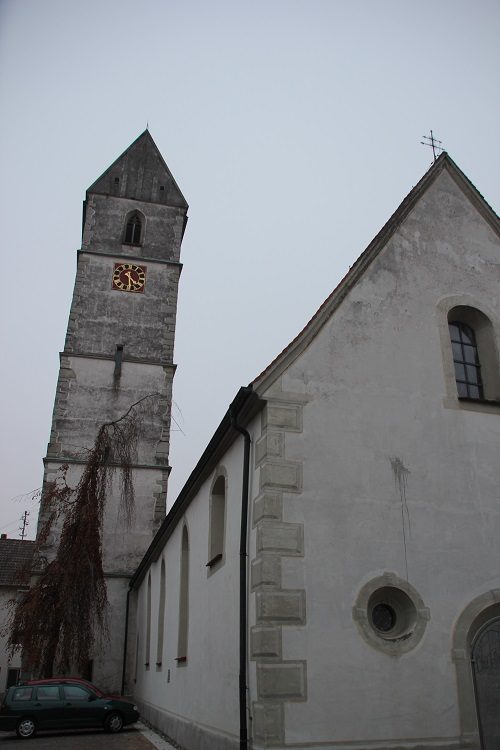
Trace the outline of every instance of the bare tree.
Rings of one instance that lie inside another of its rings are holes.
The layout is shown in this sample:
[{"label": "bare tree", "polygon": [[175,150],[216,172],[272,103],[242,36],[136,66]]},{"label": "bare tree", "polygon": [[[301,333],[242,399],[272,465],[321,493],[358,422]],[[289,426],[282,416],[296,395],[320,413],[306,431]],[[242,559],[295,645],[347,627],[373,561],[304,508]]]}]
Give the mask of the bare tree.
[{"label": "bare tree", "polygon": [[[52,676],[54,669],[62,673],[75,668],[83,671],[87,666],[92,648],[98,637],[107,637],[107,597],[102,558],[102,529],[104,513],[114,473],[120,474],[120,514],[129,525],[134,514],[134,489],[132,477],[132,462],[145,412],[155,407],[159,394],[151,394],[136,402],[117,420],[103,424],[99,429],[93,446],[86,457],[86,466],[76,487],[72,488],[67,483],[68,465],[62,466],[56,481],[46,487],[41,500],[44,519],[36,540],[34,582],[24,597],[13,606],[8,644],[11,653],[21,649],[25,666],[43,678]],[[62,523],[56,556],[50,561],[44,560],[41,553],[51,531]]]}]

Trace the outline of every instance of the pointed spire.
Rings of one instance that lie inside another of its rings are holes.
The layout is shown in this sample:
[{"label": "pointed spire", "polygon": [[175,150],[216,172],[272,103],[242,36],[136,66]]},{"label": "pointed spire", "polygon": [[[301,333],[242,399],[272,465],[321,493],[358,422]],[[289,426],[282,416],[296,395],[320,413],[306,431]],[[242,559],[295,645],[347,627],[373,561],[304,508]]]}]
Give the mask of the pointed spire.
[{"label": "pointed spire", "polygon": [[88,189],[87,193],[95,193],[186,208],[188,205],[155,143],[147,127],[146,129]]}]

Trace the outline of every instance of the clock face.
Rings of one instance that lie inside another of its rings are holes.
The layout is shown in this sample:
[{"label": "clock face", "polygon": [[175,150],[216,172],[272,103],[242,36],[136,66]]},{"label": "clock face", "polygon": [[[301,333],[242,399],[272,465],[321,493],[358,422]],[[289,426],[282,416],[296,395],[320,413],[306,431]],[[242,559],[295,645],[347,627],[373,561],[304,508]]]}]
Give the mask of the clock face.
[{"label": "clock face", "polygon": [[117,290],[131,292],[143,292],[145,287],[146,271],[146,266],[140,266],[129,263],[115,263],[112,280],[112,289]]}]

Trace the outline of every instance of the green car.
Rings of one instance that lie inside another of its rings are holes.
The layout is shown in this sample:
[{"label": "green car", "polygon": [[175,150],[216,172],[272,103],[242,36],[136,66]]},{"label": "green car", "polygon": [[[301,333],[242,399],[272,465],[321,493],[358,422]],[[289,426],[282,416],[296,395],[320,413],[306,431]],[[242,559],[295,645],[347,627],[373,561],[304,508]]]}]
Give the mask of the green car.
[{"label": "green car", "polygon": [[69,681],[41,680],[9,688],[0,709],[0,731],[16,731],[19,738],[26,739],[33,737],[39,730],[62,729],[102,728],[110,732],[118,732],[126,725],[139,720],[139,712],[136,705],[115,696],[107,696],[82,681]]}]

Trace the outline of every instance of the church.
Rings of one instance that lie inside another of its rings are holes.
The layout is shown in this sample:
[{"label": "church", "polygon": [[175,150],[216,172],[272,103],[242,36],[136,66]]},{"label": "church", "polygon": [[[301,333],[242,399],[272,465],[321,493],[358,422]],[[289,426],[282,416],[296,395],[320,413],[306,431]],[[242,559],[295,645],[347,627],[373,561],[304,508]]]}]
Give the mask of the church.
[{"label": "church", "polygon": [[187,219],[187,203],[147,130],[87,191],[82,245],[45,466],[48,483],[62,464],[69,464],[69,481],[76,481],[85,461],[74,445],[91,445],[100,423],[117,418],[149,393],[158,394],[160,407],[144,421],[132,467],[137,509],[131,530],[121,524],[114,494],[105,512],[103,547],[114,642],[92,660],[93,680],[134,695],[143,717],[187,750],[279,749],[310,750],[433,750],[497,749],[500,741],[499,685],[500,681],[500,464],[498,454],[500,431],[500,223],[497,215],[446,152],[439,156],[295,339],[250,384],[239,389],[182,490],[165,517],[175,321],[181,243]]}]

